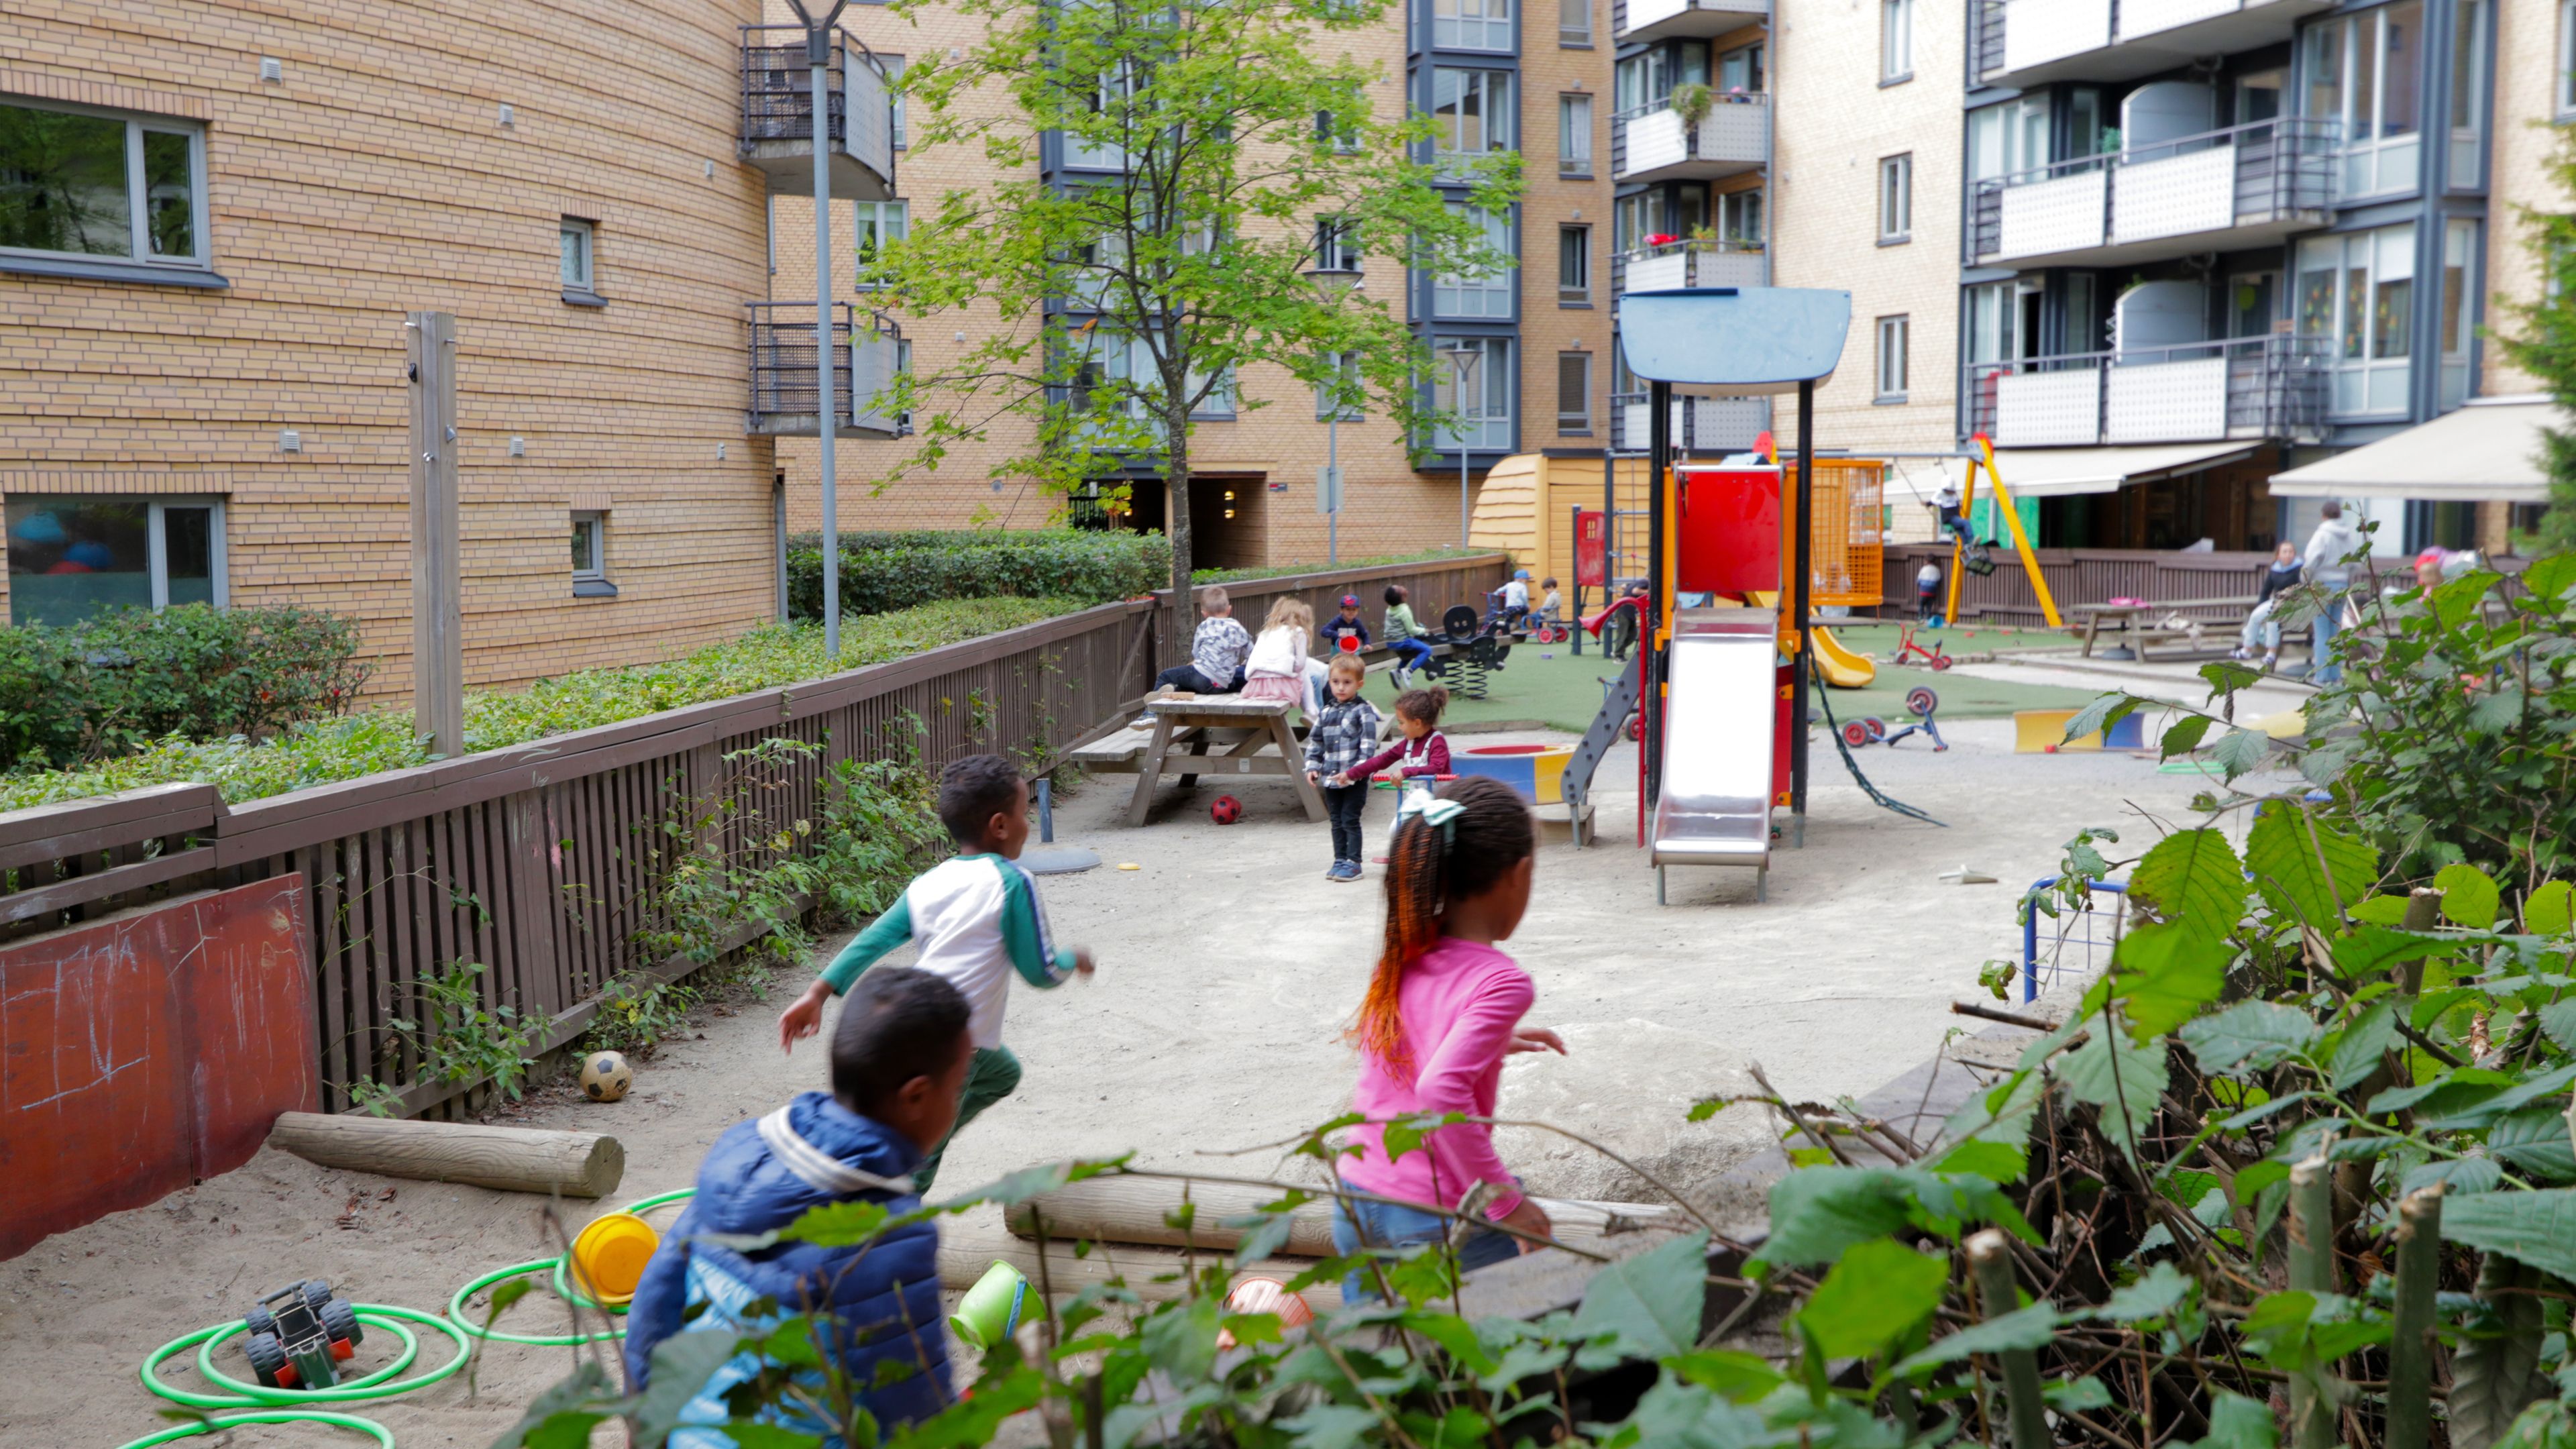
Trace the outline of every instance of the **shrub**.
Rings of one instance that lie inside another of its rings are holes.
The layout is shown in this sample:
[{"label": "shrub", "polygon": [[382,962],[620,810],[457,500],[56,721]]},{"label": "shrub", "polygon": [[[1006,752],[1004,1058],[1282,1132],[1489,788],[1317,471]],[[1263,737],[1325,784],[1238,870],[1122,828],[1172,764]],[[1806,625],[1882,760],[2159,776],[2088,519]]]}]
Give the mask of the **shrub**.
[{"label": "shrub", "polygon": [[123,610],[69,627],[27,626],[0,630],[0,755],[12,764],[63,767],[122,755],[175,734],[200,741],[271,736],[296,722],[338,716],[349,708],[372,666],[355,658],[360,639],[354,619],[302,608],[220,610],[202,604],[158,610]]},{"label": "shrub", "polygon": [[[977,530],[952,533],[842,534],[840,602],[844,616],[877,614],[940,600],[1012,596],[1065,598],[1086,606],[1139,594],[1167,584],[1170,570],[1169,544],[1161,536],[1092,531]],[[819,619],[822,608],[821,536],[817,533],[791,537],[788,556],[790,612],[798,619]]]}]

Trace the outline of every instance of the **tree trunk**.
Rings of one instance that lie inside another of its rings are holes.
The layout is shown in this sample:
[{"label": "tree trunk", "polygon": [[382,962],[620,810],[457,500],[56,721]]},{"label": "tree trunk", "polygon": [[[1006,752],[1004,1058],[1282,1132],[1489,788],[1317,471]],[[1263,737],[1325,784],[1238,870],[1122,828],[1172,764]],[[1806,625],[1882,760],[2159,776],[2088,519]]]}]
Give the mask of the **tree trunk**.
[{"label": "tree trunk", "polygon": [[[1191,658],[1193,543],[1190,508],[1189,440],[1187,406],[1166,407],[1166,529],[1171,548],[1171,595],[1166,633],[1178,652],[1176,662],[1186,662]],[[1166,385],[1166,398],[1184,396],[1183,390]],[[1221,686],[1225,681],[1209,681]]]}]

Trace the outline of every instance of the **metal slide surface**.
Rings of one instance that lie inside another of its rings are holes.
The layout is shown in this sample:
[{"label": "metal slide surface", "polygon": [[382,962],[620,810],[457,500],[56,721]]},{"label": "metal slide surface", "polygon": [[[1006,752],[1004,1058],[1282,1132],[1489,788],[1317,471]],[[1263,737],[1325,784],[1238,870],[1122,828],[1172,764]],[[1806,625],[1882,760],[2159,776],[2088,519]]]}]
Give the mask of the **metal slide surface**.
[{"label": "metal slide surface", "polygon": [[1670,652],[1669,714],[1663,733],[1663,767],[1651,838],[1653,865],[1732,865],[1767,870],[1777,702],[1775,612],[1761,608],[1684,610],[1675,617]]}]

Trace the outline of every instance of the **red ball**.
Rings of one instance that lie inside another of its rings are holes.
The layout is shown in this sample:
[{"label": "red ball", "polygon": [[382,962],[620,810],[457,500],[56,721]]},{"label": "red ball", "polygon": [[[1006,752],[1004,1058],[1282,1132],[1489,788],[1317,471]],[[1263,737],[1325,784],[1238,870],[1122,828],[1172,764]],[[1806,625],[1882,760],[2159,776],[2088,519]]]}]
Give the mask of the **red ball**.
[{"label": "red ball", "polygon": [[2043,745],[2043,752],[2048,753],[2055,753],[2059,752],[2059,745],[2052,743]]},{"label": "red ball", "polygon": [[1242,817],[1243,809],[1240,801],[1230,795],[1220,797],[1211,803],[1210,811],[1212,819],[1219,825],[1229,825],[1237,822]]}]

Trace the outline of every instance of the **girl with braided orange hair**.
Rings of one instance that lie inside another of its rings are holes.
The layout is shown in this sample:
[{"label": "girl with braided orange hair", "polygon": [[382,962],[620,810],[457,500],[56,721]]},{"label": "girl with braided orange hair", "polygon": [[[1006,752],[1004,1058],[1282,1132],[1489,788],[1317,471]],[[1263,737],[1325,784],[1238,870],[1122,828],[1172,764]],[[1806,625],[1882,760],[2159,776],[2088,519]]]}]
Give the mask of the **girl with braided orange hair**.
[{"label": "girl with braided orange hair", "polygon": [[[1489,1124],[1461,1122],[1429,1132],[1421,1146],[1390,1160],[1383,1141],[1388,1120],[1452,1114],[1493,1117],[1502,1062],[1511,1053],[1566,1049],[1557,1033],[1519,1024],[1534,998],[1533,979],[1496,945],[1515,931],[1530,901],[1536,835],[1529,810],[1509,787],[1491,778],[1471,777],[1445,784],[1422,810],[1400,822],[1389,852],[1385,942],[1351,1035],[1363,1057],[1354,1107],[1367,1121],[1353,1129],[1341,1176],[1350,1187],[1393,1202],[1349,1201],[1336,1204],[1333,1232],[1337,1253],[1451,1240],[1462,1269],[1484,1266],[1520,1252],[1520,1240],[1487,1227],[1471,1227],[1453,1239],[1450,1221],[1432,1209],[1454,1210],[1481,1185],[1484,1219],[1541,1237],[1551,1232],[1546,1213],[1526,1197],[1494,1148]],[[1343,1285],[1347,1301],[1365,1296],[1359,1273]]]}]

